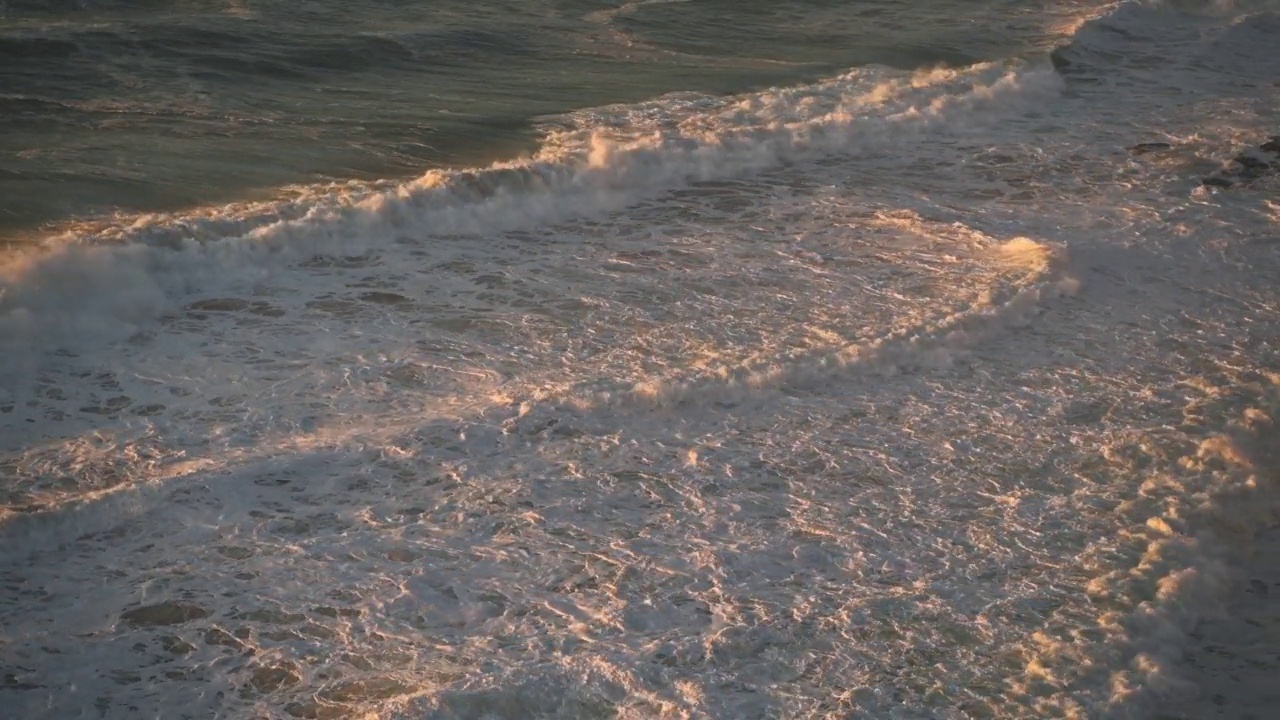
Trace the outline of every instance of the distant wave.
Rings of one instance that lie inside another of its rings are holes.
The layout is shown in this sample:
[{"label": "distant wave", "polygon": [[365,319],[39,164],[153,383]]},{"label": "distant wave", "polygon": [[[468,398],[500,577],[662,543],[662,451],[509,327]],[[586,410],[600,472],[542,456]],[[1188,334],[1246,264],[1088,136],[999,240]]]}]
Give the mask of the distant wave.
[{"label": "distant wave", "polygon": [[1211,3],[1179,3],[1156,0],[1125,0],[1085,22],[1051,54],[1056,68],[1070,77],[1104,79],[1116,70],[1136,71],[1157,82],[1179,70],[1194,70],[1198,68],[1226,69],[1246,75],[1273,76],[1280,66],[1280,55],[1275,52],[1280,34],[1280,3],[1273,0],[1241,0]]},{"label": "distant wave", "polygon": [[145,74],[149,63],[183,63],[199,76],[241,81],[266,77],[282,79],[404,69],[417,70],[472,61],[495,62],[504,57],[517,57],[533,53],[534,40],[518,27],[445,27],[376,32],[347,33],[330,30],[302,36],[277,30],[266,24],[242,23],[240,27],[217,29],[169,21],[150,21],[143,23],[112,23],[85,26],[63,25],[37,31],[27,29],[0,31],[0,76],[11,91],[51,91],[50,84],[72,91],[79,85],[108,82],[107,70],[100,61],[121,62]]}]

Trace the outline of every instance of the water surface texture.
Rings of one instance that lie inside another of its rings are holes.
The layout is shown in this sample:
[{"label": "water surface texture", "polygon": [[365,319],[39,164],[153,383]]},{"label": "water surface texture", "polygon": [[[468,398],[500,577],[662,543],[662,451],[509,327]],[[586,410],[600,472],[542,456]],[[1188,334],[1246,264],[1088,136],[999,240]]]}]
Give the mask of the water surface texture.
[{"label": "water surface texture", "polygon": [[544,117],[583,108],[649,99],[673,92],[729,93],[824,77],[851,67],[877,63],[905,69],[997,59],[1046,39],[1043,16],[1025,3],[1002,1],[943,3],[925,10],[910,2],[636,2],[625,4],[563,0],[411,1],[182,0],[163,2],[7,0],[0,7],[0,235],[30,239],[37,229],[117,213],[169,210],[278,197],[316,183],[409,178],[433,167],[482,165],[536,149]]},{"label": "water surface texture", "polygon": [[690,718],[1173,718],[1198,691],[1184,655],[1198,624],[1220,607],[1254,533],[1279,519],[1280,153],[1266,149],[1280,129],[1280,3],[786,2],[8,2],[0,5],[0,201],[11,243],[0,261],[0,699],[14,718]]}]

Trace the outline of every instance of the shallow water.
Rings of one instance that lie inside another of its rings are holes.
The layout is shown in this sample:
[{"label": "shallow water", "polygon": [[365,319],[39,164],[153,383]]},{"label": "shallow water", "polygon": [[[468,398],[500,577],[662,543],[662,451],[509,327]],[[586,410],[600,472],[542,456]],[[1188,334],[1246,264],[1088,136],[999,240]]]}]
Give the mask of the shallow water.
[{"label": "shallow water", "polygon": [[[104,223],[10,261],[0,297],[1,642],[9,662],[5,700],[25,717],[746,718],[755,717],[1146,717],[1192,693],[1180,663],[1191,631],[1227,587],[1226,560],[1277,515],[1273,454],[1280,382],[1275,336],[1280,225],[1273,174],[1219,192],[1198,180],[1275,131],[1275,5],[1161,6],[1130,3],[1088,18],[1040,17],[1064,35],[1056,55],[921,71],[874,65],[733,95],[683,92],[545,117],[533,156],[470,169],[438,170],[414,179],[299,189],[292,198]],[[673,22],[663,52],[702,52],[697,35]],[[643,28],[661,8],[636,8],[619,27]],[[1158,140],[1169,147],[1137,155],[1125,148]]]}]

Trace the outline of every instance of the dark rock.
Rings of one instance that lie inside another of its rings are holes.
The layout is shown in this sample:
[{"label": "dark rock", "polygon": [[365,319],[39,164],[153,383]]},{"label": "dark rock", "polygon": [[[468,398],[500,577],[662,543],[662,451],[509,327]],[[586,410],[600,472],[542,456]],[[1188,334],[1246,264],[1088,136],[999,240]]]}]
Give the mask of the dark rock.
[{"label": "dark rock", "polygon": [[297,613],[287,613],[282,611],[270,609],[260,609],[240,614],[236,618],[259,622],[275,624],[294,624],[302,622],[307,619],[305,615]]},{"label": "dark rock", "polygon": [[321,707],[312,702],[305,703],[299,702],[291,702],[284,707],[285,712],[291,717],[308,720],[312,720],[321,718]]},{"label": "dark rock", "polygon": [[413,302],[410,298],[395,293],[378,291],[372,291],[363,293],[359,296],[361,300],[368,302],[385,305],[405,305]]},{"label": "dark rock", "polygon": [[165,650],[174,655],[184,655],[194,651],[197,647],[176,636],[168,635],[160,638],[161,645]]},{"label": "dark rock", "polygon": [[1249,149],[1237,155],[1222,169],[1209,176],[1201,178],[1201,183],[1208,187],[1227,188],[1233,187],[1240,183],[1246,183],[1280,173],[1280,136],[1272,136],[1268,141],[1262,144],[1256,149]]},{"label": "dark rock", "polygon": [[1154,152],[1172,149],[1172,144],[1165,142],[1147,142],[1137,144],[1128,149],[1135,155],[1141,155]]},{"label": "dark rock", "polygon": [[209,645],[215,645],[227,647],[237,650],[243,649],[243,644],[233,636],[220,628],[214,627],[208,629],[204,635],[205,643]]},{"label": "dark rock", "polygon": [[30,683],[19,679],[14,673],[6,673],[3,677],[2,684],[0,684],[0,688],[15,690],[30,690],[43,688],[44,686],[38,684]]},{"label": "dark rock", "polygon": [[295,667],[290,662],[279,666],[269,667],[258,667],[253,671],[248,684],[259,693],[268,693],[298,684],[301,678]]},{"label": "dark rock", "polygon": [[1228,178],[1212,176],[1202,177],[1201,180],[1202,185],[1210,187],[1229,188],[1234,185],[1234,181]]},{"label": "dark rock", "polygon": [[408,693],[411,689],[401,682],[391,678],[369,678],[351,680],[331,686],[319,692],[316,696],[323,700],[334,703],[351,703],[359,701],[384,700]]},{"label": "dark rock", "polygon": [[254,556],[254,551],[248,548],[239,546],[221,546],[214,548],[220,553],[225,556],[234,560],[242,560]]},{"label": "dark rock", "polygon": [[109,399],[96,406],[88,406],[80,408],[80,412],[102,415],[110,415],[126,408],[132,404],[133,400],[126,396],[118,396]]},{"label": "dark rock", "polygon": [[1238,164],[1247,170],[1266,171],[1271,169],[1271,164],[1256,157],[1246,154],[1242,154],[1234,158],[1234,162]]},{"label": "dark rock", "polygon": [[1073,67],[1074,63],[1066,54],[1067,48],[1056,48],[1050,54],[1050,59],[1054,69],[1060,73],[1068,71]]},{"label": "dark rock", "polygon": [[248,307],[248,302],[239,299],[229,298],[216,298],[212,299],[200,300],[189,304],[188,309],[193,311],[214,312],[232,312],[241,311]]},{"label": "dark rock", "polygon": [[190,604],[174,602],[167,602],[159,604],[139,607],[122,613],[122,619],[135,627],[149,627],[175,625],[207,617],[211,614],[203,608]]},{"label": "dark rock", "polygon": [[166,410],[166,406],[161,404],[149,404],[133,409],[132,414],[137,416],[148,417],[154,416],[162,413]]}]

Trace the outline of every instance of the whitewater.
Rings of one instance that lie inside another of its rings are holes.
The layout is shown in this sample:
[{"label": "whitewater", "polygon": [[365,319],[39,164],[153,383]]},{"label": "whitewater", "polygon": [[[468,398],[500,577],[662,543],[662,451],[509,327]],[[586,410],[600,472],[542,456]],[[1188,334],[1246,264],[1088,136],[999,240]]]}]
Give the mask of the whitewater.
[{"label": "whitewater", "polygon": [[[1176,716],[1204,694],[1189,653],[1201,624],[1221,615],[1249,565],[1255,536],[1280,521],[1280,289],[1280,163],[1257,149],[1280,131],[1280,7],[1273,2],[1126,2],[1055,18],[1060,39],[1033,57],[916,71],[869,65],[811,82],[725,96],[687,92],[545,117],[536,153],[484,167],[433,170],[415,179],[321,185],[281,198],[87,223],[4,255],[0,290],[0,703],[20,718],[1148,718]],[[1258,152],[1264,169],[1243,175],[1237,154]]]}]

